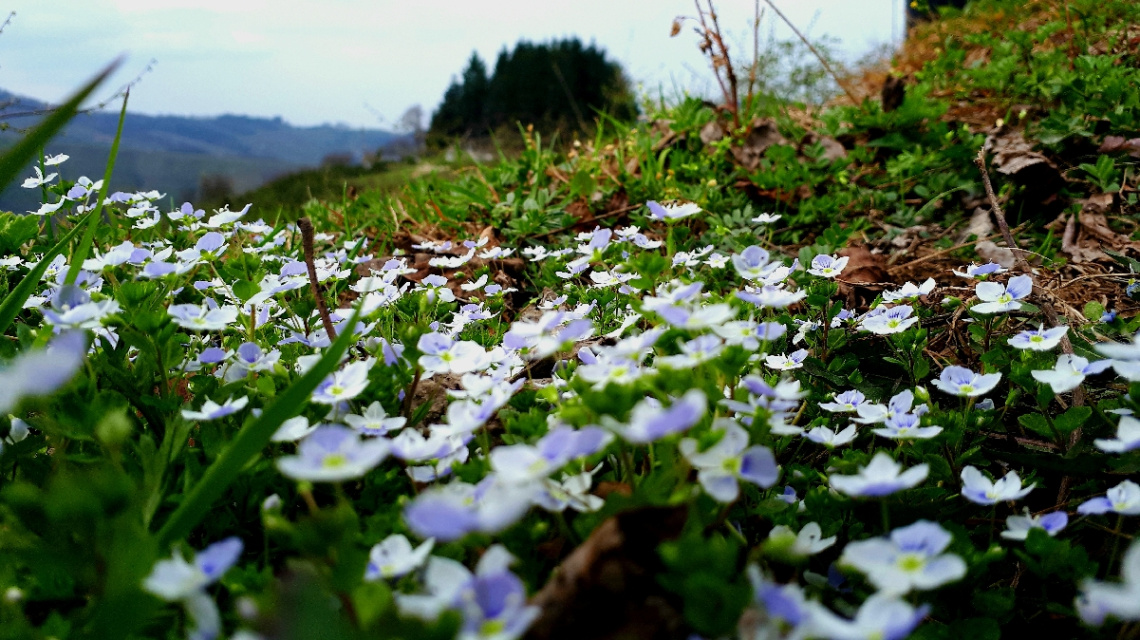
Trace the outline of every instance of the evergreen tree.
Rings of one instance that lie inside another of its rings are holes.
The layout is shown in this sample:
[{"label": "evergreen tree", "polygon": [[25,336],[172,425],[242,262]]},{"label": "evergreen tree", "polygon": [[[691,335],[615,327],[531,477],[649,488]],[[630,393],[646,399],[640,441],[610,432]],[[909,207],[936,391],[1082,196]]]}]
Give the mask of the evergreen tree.
[{"label": "evergreen tree", "polygon": [[569,130],[585,133],[592,127],[598,111],[602,111],[618,119],[627,120],[636,116],[636,106],[620,64],[607,60],[604,52],[592,45],[584,47],[578,39],[556,40],[549,44],[518,43],[512,51],[502,50],[498,56],[493,73],[488,79],[484,63],[473,53],[460,80],[454,81],[445,94],[443,102],[433,116],[428,136],[431,144],[440,145],[450,138],[480,136],[501,128],[513,128],[518,123],[535,125],[540,131]]}]

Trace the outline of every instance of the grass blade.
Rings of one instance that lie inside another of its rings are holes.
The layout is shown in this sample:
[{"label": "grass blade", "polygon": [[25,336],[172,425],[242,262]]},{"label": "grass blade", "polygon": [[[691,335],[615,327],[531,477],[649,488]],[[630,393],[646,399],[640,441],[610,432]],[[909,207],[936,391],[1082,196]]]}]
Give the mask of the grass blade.
[{"label": "grass blade", "polygon": [[[71,256],[70,264],[65,281],[65,285],[72,285],[77,278],[83,263],[89,253],[94,240],[95,231],[101,216],[119,149],[129,96],[129,90],[124,95],[115,137],[112,144],[96,206],[92,216],[87,221],[87,227],[82,239]],[[113,229],[115,224],[113,218],[108,216]]]},{"label": "grass blade", "polygon": [[46,142],[60,131],[76,113],[84,100],[119,66],[120,61],[116,60],[83,87],[66,102],[47,116],[39,126],[22,139],[0,158],[0,187],[6,186],[15,180],[28,162],[39,155]]},{"label": "grass blade", "polygon": [[260,417],[244,426],[229,446],[209,468],[199,482],[157,533],[159,548],[166,548],[174,541],[186,536],[203,517],[245,466],[259,454],[269,442],[271,437],[284,421],[296,415],[322,380],[335,369],[341,357],[355,339],[353,330],[359,317],[359,307],[341,333],[314,367],[278,396],[276,401],[262,413]]},{"label": "grass blade", "polygon": [[93,213],[88,213],[85,217],[80,219],[79,223],[64,236],[49,250],[45,253],[39,262],[16,286],[4,299],[0,306],[0,335],[6,333],[13,320],[23,307],[24,302],[30,297],[40,282],[41,278],[51,262],[57,255],[61,254],[84,227],[84,223],[89,219],[93,218]]}]

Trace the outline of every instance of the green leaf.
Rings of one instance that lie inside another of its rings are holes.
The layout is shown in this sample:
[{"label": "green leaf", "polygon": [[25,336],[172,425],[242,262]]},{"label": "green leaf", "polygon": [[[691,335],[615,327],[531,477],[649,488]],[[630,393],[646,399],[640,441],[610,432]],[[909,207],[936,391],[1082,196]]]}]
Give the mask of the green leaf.
[{"label": "green leaf", "polygon": [[[265,409],[260,417],[244,426],[228,447],[206,471],[202,478],[158,532],[159,548],[166,548],[174,541],[186,536],[208,511],[245,466],[259,454],[282,423],[298,414],[322,380],[333,371],[353,340],[353,332],[345,329],[325,352],[320,361],[282,393],[274,403]],[[355,327],[359,314],[359,307],[345,327]]]},{"label": "green leaf", "polygon": [[39,285],[42,276],[55,256],[60,255],[68,245],[78,234],[83,227],[84,222],[92,217],[94,213],[89,213],[54,246],[45,253],[38,263],[0,303],[0,333],[5,333],[26,301]]},{"label": "green leaf", "polygon": [[1050,439],[1054,437],[1053,431],[1050,427],[1046,418],[1040,414],[1026,414],[1018,417],[1018,422],[1026,428],[1038,434]]},{"label": "green leaf", "polygon": [[1071,408],[1055,418],[1054,423],[1058,431],[1064,434],[1068,433],[1083,425],[1092,416],[1092,407],[1080,406]]},{"label": "green leaf", "polygon": [[232,287],[233,292],[243,303],[248,301],[255,295],[260,292],[260,287],[250,281],[242,279],[235,282]]},{"label": "green leaf", "polygon": [[7,255],[18,254],[20,246],[39,235],[39,217],[30,215],[18,215],[8,212],[0,213],[0,252]]}]

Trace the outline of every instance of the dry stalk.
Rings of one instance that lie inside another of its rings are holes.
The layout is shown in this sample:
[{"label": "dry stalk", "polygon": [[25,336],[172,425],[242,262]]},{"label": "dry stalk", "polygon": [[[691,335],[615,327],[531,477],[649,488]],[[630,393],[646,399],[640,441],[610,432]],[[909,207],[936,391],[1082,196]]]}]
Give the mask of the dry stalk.
[{"label": "dry stalk", "polygon": [[[732,113],[734,128],[740,129],[738,86],[736,74],[720,29],[718,19],[711,0],[706,0],[707,8],[702,8],[700,0],[694,0],[697,13],[695,20],[701,25],[695,30],[702,40],[699,46],[701,52],[709,56],[715,77],[724,97],[725,108]],[[674,36],[679,30],[680,17],[674,23],[673,32]]]},{"label": "dry stalk", "polygon": [[824,57],[808,40],[804,35],[775,5],[772,0],[764,0],[795,34],[808,48],[817,58],[827,72],[855,105],[861,103],[854,94],[839,77]]},{"label": "dry stalk", "polygon": [[304,259],[307,269],[311,290],[324,328],[330,341],[336,340],[337,335],[332,320],[322,293],[321,293],[315,266],[314,249],[314,228],[308,217],[301,217],[296,224],[301,234]]},{"label": "dry stalk", "polygon": [[[1002,209],[995,194],[986,165],[984,148],[981,148],[974,161],[981,173],[984,187],[991,205],[993,215],[1005,241],[1014,255],[1017,267],[1033,279],[1033,292],[1038,301],[1048,323],[1053,327],[1060,326],[1060,320],[1051,300],[1051,293],[1038,285],[1029,264],[1023,257],[1023,252],[1014,241]],[[1065,474],[1060,483],[1057,503],[1066,503],[1072,477]],[[1079,426],[1070,433],[1066,450],[1070,450],[1079,443],[1083,430]],[[1085,402],[1083,387],[1079,385],[1073,391],[1072,407],[1083,406]],[[1060,346],[1063,353],[1072,355],[1074,351],[1070,339],[1066,335],[1061,338]]]}]

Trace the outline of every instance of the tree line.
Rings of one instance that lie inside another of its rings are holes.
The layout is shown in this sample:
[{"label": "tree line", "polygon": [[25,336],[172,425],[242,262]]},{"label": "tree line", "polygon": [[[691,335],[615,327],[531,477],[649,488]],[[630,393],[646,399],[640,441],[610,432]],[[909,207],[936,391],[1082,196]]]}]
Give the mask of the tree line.
[{"label": "tree line", "polygon": [[604,51],[592,45],[585,46],[575,38],[538,44],[521,41],[512,51],[502,50],[490,75],[483,60],[474,51],[461,75],[450,84],[439,107],[432,116],[427,138],[429,146],[441,147],[458,138],[467,139],[485,137],[500,129],[532,124],[540,131],[589,132],[601,111],[619,120],[630,120],[637,115],[636,103],[628,80],[619,64],[606,58]]}]

